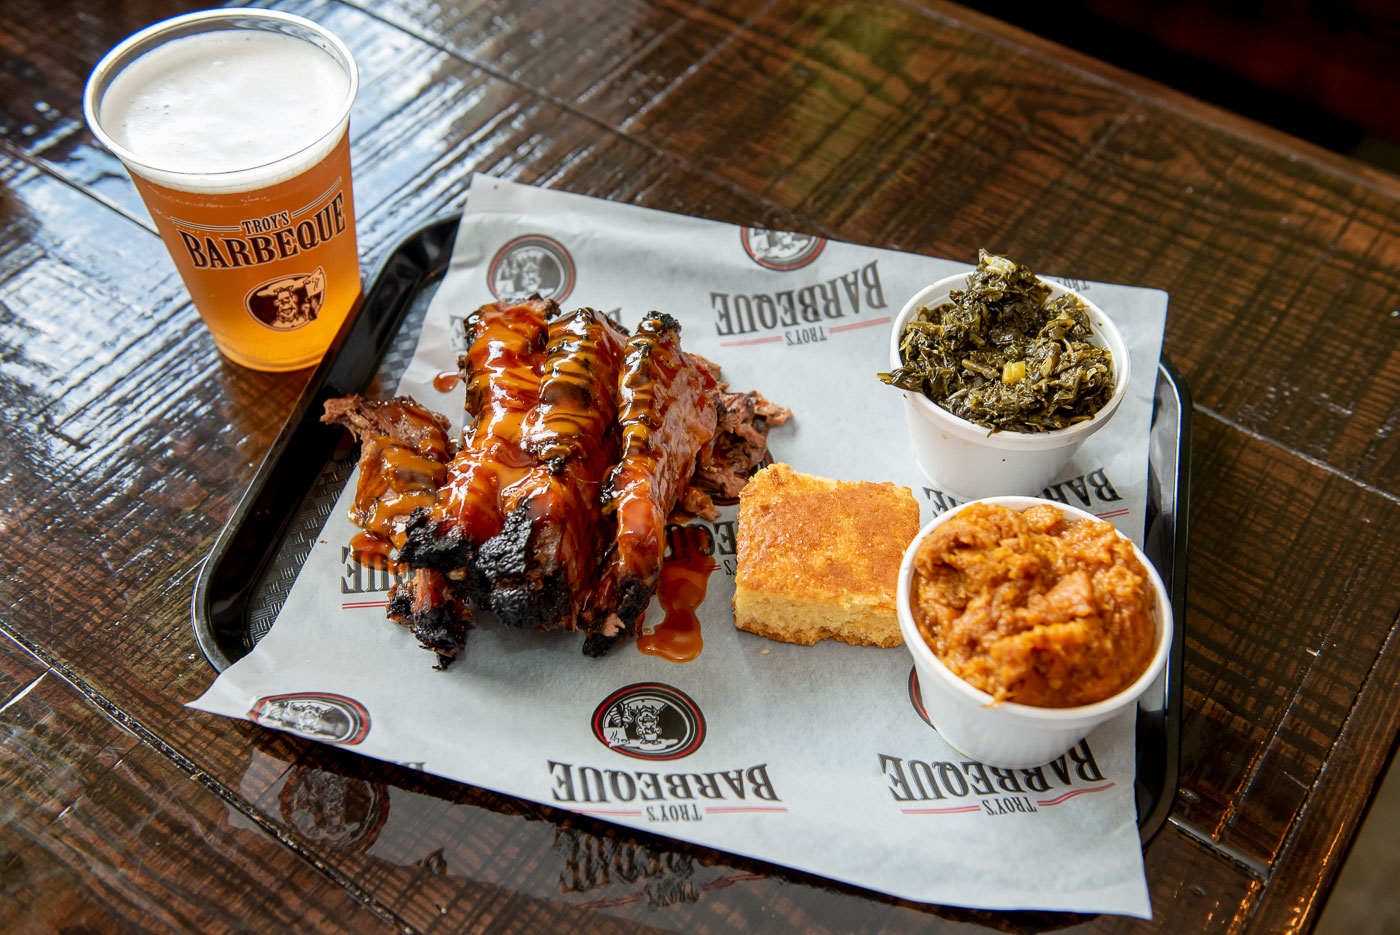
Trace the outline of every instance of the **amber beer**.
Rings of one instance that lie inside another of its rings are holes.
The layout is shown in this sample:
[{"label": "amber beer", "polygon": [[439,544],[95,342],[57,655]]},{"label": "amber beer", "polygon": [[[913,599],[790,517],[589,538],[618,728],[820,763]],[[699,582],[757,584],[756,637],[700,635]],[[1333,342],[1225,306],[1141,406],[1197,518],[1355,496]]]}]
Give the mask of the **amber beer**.
[{"label": "amber beer", "polygon": [[355,235],[348,134],[349,111],[357,90],[357,72],[349,51],[339,39],[308,20],[275,11],[231,9],[195,13],[165,21],[125,40],[99,63],[88,83],[84,105],[91,129],[124,162],[220,352],[239,364],[262,370],[291,370],[318,362],[361,294],[361,281]]}]

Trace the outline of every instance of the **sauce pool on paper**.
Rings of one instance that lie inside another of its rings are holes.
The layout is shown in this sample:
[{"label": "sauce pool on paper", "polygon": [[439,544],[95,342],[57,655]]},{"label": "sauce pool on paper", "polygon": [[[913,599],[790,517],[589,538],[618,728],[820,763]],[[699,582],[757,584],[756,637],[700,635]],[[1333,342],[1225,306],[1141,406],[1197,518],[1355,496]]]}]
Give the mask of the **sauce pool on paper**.
[{"label": "sauce pool on paper", "polygon": [[674,537],[674,553],[663,561],[656,596],[665,612],[664,620],[652,630],[641,633],[638,638],[638,651],[679,663],[688,662],[698,657],[703,647],[702,633],[696,612],[705,598],[710,575],[718,566],[700,544],[703,539],[686,535]]}]

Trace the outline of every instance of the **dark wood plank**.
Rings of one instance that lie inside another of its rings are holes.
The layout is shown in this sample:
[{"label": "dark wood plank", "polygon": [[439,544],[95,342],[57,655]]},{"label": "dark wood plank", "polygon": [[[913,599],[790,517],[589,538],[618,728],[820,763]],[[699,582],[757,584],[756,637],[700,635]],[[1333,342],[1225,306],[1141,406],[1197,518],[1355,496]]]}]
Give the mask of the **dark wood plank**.
[{"label": "dark wood plank", "polygon": [[7,67],[0,71],[0,134],[6,147],[59,166],[95,194],[149,225],[145,211],[118,160],[100,147],[93,147],[83,116],[82,95],[88,74],[99,59],[123,38],[163,18],[209,6],[196,0],[130,0],[97,8],[80,0],[13,0],[0,13],[0,52],[6,56]]},{"label": "dark wood plank", "polygon": [[[0,337],[11,350],[2,378],[11,388],[5,403],[16,420],[57,426],[96,389],[107,390],[103,374],[123,368],[120,357],[133,362],[157,355],[173,341],[197,331],[197,318],[158,238],[37,169],[0,152],[0,176],[7,188],[0,293],[8,311],[0,327]],[[35,308],[46,308],[44,317],[33,317]],[[54,402],[61,397],[72,401],[55,407]]]},{"label": "dark wood plank", "polygon": [[[1219,543],[1192,551],[1188,574],[1190,585],[1186,665],[1187,717],[1183,726],[1183,800],[1176,815],[1211,836],[1266,863],[1273,863],[1293,832],[1296,816],[1316,797],[1322,769],[1355,709],[1355,701],[1393,629],[1400,600],[1400,555],[1385,546],[1400,537],[1400,512],[1392,502],[1304,461],[1280,461],[1273,445],[1245,438],[1213,419],[1198,420],[1194,460],[1193,542]],[[1377,699],[1371,714],[1378,728],[1400,726],[1400,699]],[[1348,796],[1366,798],[1369,777],[1356,776]]]},{"label": "dark wood plank", "polygon": [[[1387,639],[1387,650],[1380,655],[1359,696],[1338,743],[1337,753],[1329,758],[1315,787],[1307,822],[1297,821],[1297,834],[1288,841],[1272,873],[1280,892],[1294,895],[1292,899],[1275,899],[1261,905],[1250,920],[1252,932],[1307,932],[1319,918],[1327,895],[1341,867],[1338,861],[1318,860],[1315,855],[1343,848],[1358,830],[1360,818],[1350,806],[1357,798],[1358,776],[1382,775],[1400,729],[1400,719],[1394,715],[1392,700],[1400,680],[1400,654],[1395,651],[1400,639],[1400,619],[1395,620]],[[1372,713],[1375,706],[1390,712],[1389,718]],[[1380,705],[1369,704],[1378,696],[1386,700]]]},{"label": "dark wood plank", "polygon": [[[1157,923],[1079,919],[1082,930],[1303,930],[1331,877],[1397,725],[1395,624],[1400,480],[1397,254],[1397,188],[1281,141],[954,8],[908,4],[605,2],[352,5],[299,0],[278,5],[326,22],[356,48],[365,84],[352,127],[362,256],[371,265],[408,227],[461,205],[472,171],[709,217],[806,229],[864,242],[964,258],[986,243],[1056,272],[1167,288],[1173,295],[1166,343],[1200,402],[1193,521],[1183,790],[1171,825],[1147,851]],[[5,540],[1,627],[43,658],[18,664],[15,694],[52,666],[132,724],[145,777],[194,763],[212,800],[235,803],[412,931],[468,928],[728,931],[738,926],[820,931],[1062,926],[1076,920],[1020,919],[911,906],[720,854],[629,833],[181,709],[212,677],[191,642],[186,607],[194,570],[295,400],[306,374],[258,375],[220,361],[116,162],[92,143],[77,107],[86,71],[113,41],[179,5],[141,2],[100,18],[85,4],[18,1],[0,9],[0,49],[25,65],[0,77],[0,403],[11,432],[0,462],[7,529],[43,531]],[[227,834],[220,811],[190,807],[185,825]],[[73,854],[100,843],[79,835]]]},{"label": "dark wood plank", "polygon": [[364,907],[340,886],[257,825],[230,809],[226,800],[115,723],[52,671],[41,668],[12,642],[0,636],[0,673],[39,669],[41,675],[25,692],[0,706],[0,928],[15,932],[244,932],[248,931],[393,932],[395,922]]},{"label": "dark wood plank", "polygon": [[767,4],[687,3],[676,0],[626,0],[561,20],[558,8],[547,4],[521,5],[502,0],[479,0],[447,6],[427,6],[407,0],[391,0],[371,5],[357,3],[428,42],[448,50],[478,68],[564,107],[574,108],[610,128],[622,128],[640,112],[663,99],[699,63],[730,41],[735,30]]}]

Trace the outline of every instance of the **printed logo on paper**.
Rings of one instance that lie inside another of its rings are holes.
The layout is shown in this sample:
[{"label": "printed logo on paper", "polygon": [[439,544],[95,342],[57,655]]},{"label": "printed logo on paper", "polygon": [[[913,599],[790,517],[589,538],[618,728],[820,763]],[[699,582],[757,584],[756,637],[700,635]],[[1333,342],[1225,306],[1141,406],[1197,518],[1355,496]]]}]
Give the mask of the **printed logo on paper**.
[{"label": "printed logo on paper", "polygon": [[557,241],[542,234],[530,234],[513,239],[499,249],[492,260],[488,272],[488,286],[497,299],[505,301],[521,301],[537,293],[543,298],[562,302],[574,289],[576,274],[571,254]]},{"label": "printed logo on paper", "polygon": [[324,271],[319,266],[314,272],[279,277],[262,282],[247,293],[244,299],[245,309],[263,326],[276,331],[292,331],[303,327],[316,319],[323,303],[326,284]]},{"label": "printed logo on paper", "polygon": [[619,689],[598,705],[591,718],[594,736],[607,747],[630,757],[651,760],[672,760],[688,756],[702,746],[706,731],[704,718],[698,706],[688,695],[676,688],[660,683],[638,683]]},{"label": "printed logo on paper", "polygon": [[354,746],[363,740],[370,728],[370,717],[365,707],[353,699],[342,695],[314,693],[290,693],[264,697],[259,700],[249,714],[250,719],[261,725],[294,733],[323,742]]},{"label": "printed logo on paper", "polygon": [[801,268],[814,261],[827,243],[826,239],[812,235],[782,231],[774,231],[757,227],[743,227],[741,231],[742,244],[749,257],[760,266],[774,271],[789,271]]}]

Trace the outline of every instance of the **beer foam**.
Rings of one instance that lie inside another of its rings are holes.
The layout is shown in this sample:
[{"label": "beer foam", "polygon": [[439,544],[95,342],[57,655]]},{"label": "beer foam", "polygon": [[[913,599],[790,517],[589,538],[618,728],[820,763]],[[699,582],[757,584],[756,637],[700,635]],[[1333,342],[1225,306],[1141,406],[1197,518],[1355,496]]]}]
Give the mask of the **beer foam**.
[{"label": "beer foam", "polygon": [[[336,144],[340,134],[327,138],[344,120],[351,78],[332,56],[306,40],[266,30],[228,29],[191,35],[168,41],[140,55],[114,77],[102,95],[98,114],[103,131],[143,164],[135,170],[160,185],[193,190],[231,190],[271,184],[306,169]],[[236,173],[241,179],[180,179],[179,174]],[[271,166],[310,147],[315,149],[293,166]],[[269,168],[244,178],[244,171]]]}]

